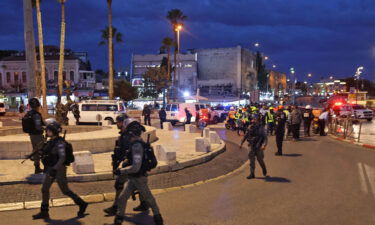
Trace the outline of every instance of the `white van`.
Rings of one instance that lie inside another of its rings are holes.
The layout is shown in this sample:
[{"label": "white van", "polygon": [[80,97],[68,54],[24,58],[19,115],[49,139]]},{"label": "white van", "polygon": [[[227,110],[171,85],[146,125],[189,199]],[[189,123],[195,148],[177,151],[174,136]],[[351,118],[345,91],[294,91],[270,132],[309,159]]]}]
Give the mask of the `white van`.
[{"label": "white van", "polygon": [[[185,123],[186,121],[186,117],[185,108],[188,108],[190,112],[192,115],[191,122],[195,122],[196,120],[197,113],[198,113],[200,109],[209,108],[210,108],[210,106],[206,104],[200,103],[174,103],[170,104],[167,104],[166,106],[167,122],[171,122],[172,126],[179,122],[181,123]],[[216,123],[219,121],[219,117],[215,111],[210,111],[211,117],[213,122]]]},{"label": "white van", "polygon": [[[112,100],[86,100],[79,103],[77,103],[79,107],[80,115],[80,122],[85,123],[94,123],[98,122],[97,117],[100,114],[102,121],[107,120],[112,124],[114,124],[117,116],[121,114],[126,112],[125,106],[122,101]],[[69,120],[75,121],[74,115],[73,115],[72,111],[69,111],[68,116]]]}]

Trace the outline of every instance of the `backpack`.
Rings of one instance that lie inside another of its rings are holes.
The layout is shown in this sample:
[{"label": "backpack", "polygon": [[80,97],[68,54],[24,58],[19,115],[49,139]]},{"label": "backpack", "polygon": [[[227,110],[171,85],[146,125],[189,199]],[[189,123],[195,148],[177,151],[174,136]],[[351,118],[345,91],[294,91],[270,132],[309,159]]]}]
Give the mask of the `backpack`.
[{"label": "backpack", "polygon": [[30,112],[27,112],[25,116],[22,119],[22,126],[23,132],[31,134],[32,133],[35,131],[35,124],[33,118],[34,113],[32,111],[28,111]]},{"label": "backpack", "polygon": [[157,161],[154,151],[153,147],[148,143],[142,142],[144,149],[144,154],[143,158],[142,167],[144,170],[145,171],[149,171],[157,167],[158,162]]},{"label": "backpack", "polygon": [[75,161],[75,158],[73,152],[73,148],[72,144],[64,140],[66,146],[65,149],[65,153],[66,157],[65,161],[65,165],[68,166]]}]

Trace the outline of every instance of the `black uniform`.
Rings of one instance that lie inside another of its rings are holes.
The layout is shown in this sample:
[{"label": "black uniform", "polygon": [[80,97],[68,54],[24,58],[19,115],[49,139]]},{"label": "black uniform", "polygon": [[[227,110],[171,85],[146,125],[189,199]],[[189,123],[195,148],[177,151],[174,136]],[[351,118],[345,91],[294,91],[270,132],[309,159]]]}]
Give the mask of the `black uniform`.
[{"label": "black uniform", "polygon": [[276,139],[276,143],[278,151],[277,151],[276,155],[282,155],[282,148],[285,132],[285,126],[287,119],[286,115],[282,110],[278,110],[275,115],[276,119],[276,125],[275,129]]},{"label": "black uniform", "polygon": [[186,124],[190,124],[191,122],[192,115],[188,109],[185,109],[186,119]]},{"label": "black uniform", "polygon": [[310,129],[312,121],[314,117],[312,113],[312,110],[310,109],[306,109],[304,113],[303,114],[304,131],[305,136],[310,136]]},{"label": "black uniform", "polygon": [[[33,153],[40,150],[42,147],[44,143],[44,139],[43,134],[44,130],[43,127],[44,123],[43,122],[42,115],[37,111],[34,109],[28,112],[29,116],[30,114],[34,124],[33,128],[34,127],[33,131],[29,133],[30,138],[32,145]],[[35,153],[32,159],[34,162],[35,169],[36,171],[40,171],[40,155]]]},{"label": "black uniform", "polygon": [[161,129],[163,129],[163,123],[166,122],[167,116],[166,112],[164,108],[162,108],[159,112],[159,116]]},{"label": "black uniform", "polygon": [[242,141],[243,144],[246,140],[247,141],[250,148],[249,154],[250,166],[250,176],[247,178],[254,178],[255,176],[255,160],[256,158],[258,162],[262,168],[263,175],[265,176],[267,175],[267,171],[266,166],[264,160],[264,153],[262,149],[262,147],[267,145],[267,135],[264,129],[264,127],[257,123],[256,124],[250,125]]},{"label": "black uniform", "polygon": [[143,110],[142,114],[144,117],[144,124],[150,126],[151,126],[151,109],[147,106],[145,106]]}]

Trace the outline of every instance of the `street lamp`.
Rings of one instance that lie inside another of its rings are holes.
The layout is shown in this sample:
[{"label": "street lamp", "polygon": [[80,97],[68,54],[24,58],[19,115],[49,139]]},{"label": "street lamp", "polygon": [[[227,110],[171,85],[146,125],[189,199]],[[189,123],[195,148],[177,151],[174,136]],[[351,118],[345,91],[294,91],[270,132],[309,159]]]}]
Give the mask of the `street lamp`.
[{"label": "street lamp", "polygon": [[264,59],[267,60],[270,58],[267,56],[265,56]]},{"label": "street lamp", "polygon": [[309,72],[308,77],[312,77],[312,74],[310,73]]},{"label": "street lamp", "polygon": [[276,65],[271,66],[274,68],[276,68]]},{"label": "street lamp", "polygon": [[332,80],[333,78],[333,76],[330,76],[329,79]]},{"label": "street lamp", "polygon": [[183,25],[182,24],[178,24],[175,26],[175,30],[177,33],[177,51],[179,54],[180,50],[180,32],[183,28]]},{"label": "street lamp", "polygon": [[258,42],[253,45],[258,48],[260,46],[260,42],[259,44]]}]

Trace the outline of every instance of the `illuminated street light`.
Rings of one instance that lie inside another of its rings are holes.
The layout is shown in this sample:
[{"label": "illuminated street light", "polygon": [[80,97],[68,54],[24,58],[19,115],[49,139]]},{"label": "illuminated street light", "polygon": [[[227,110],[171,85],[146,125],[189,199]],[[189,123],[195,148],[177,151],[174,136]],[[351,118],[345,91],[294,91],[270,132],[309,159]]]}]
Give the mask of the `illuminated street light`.
[{"label": "illuminated street light", "polygon": [[271,66],[274,68],[276,68],[276,65]]},{"label": "illuminated street light", "polygon": [[254,44],[255,47],[259,47],[260,45],[258,42]]},{"label": "illuminated street light", "polygon": [[304,84],[307,84],[307,81],[304,81]]},{"label": "illuminated street light", "polygon": [[183,94],[184,97],[189,97],[190,95],[191,94],[187,91],[186,90]]},{"label": "illuminated street light", "polygon": [[270,58],[267,56],[265,56],[264,59],[267,60]]},{"label": "illuminated street light", "polygon": [[312,77],[312,74],[310,73],[309,72],[308,77]]},{"label": "illuminated street light", "polygon": [[329,79],[332,80],[333,78],[333,76],[330,76]]}]

